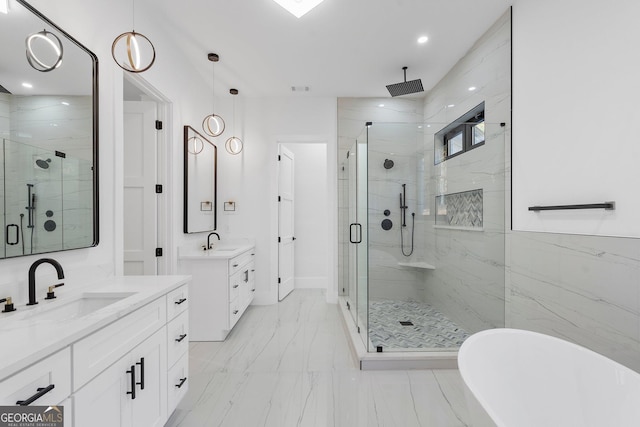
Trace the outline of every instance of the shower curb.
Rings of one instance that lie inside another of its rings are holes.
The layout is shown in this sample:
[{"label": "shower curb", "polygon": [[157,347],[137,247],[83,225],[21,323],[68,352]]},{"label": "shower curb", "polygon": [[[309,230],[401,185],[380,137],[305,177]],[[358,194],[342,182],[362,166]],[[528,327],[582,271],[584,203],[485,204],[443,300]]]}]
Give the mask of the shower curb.
[{"label": "shower curb", "polygon": [[372,353],[367,352],[360,334],[358,333],[354,323],[350,318],[350,314],[346,307],[347,300],[341,296],[338,299],[338,307],[343,327],[346,333],[354,363],[359,366],[360,370],[400,370],[423,369],[458,369],[457,360],[458,351],[434,352],[422,351],[402,352]]}]

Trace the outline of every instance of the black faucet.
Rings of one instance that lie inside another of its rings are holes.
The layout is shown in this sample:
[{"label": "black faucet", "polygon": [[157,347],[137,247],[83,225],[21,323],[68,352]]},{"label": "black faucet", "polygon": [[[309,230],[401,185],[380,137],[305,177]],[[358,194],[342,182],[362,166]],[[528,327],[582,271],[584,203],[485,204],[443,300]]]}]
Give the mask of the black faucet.
[{"label": "black faucet", "polygon": [[208,235],[207,240],[207,245],[206,249],[211,249],[212,247],[210,241],[210,237],[213,235],[217,236],[218,240],[220,240],[220,237],[218,233],[216,232],[212,232]]},{"label": "black faucet", "polygon": [[28,305],[34,305],[39,303],[36,300],[35,272],[38,266],[44,263],[50,264],[56,269],[59,281],[60,280],[64,279],[64,273],[62,267],[56,260],[49,258],[43,258],[34,262],[31,266],[29,270],[28,277],[29,301]]}]

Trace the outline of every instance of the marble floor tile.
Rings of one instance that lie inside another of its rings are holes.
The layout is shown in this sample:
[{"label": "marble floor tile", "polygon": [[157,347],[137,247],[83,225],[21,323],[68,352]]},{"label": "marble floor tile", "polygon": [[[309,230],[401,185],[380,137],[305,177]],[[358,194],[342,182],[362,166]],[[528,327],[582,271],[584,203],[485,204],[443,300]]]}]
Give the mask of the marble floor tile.
[{"label": "marble floor tile", "polygon": [[234,427],[271,426],[275,427],[304,426],[323,427],[327,426],[352,427],[386,426],[393,427],[419,426],[450,427],[469,425],[462,380],[457,370],[367,371],[360,371],[352,359],[336,305],[326,304],[323,292],[315,290],[296,290],[284,301],[276,305],[250,307],[225,342],[195,342],[190,344],[190,383],[188,392],[166,425],[170,427],[203,427],[208,426]]}]

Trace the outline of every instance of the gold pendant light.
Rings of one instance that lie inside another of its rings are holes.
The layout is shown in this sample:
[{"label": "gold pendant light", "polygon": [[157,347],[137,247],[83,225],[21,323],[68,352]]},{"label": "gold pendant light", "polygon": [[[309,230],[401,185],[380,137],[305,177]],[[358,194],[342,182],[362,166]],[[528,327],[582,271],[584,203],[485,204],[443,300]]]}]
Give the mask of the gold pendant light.
[{"label": "gold pendant light", "polygon": [[204,118],[202,126],[205,133],[213,137],[218,137],[223,133],[225,128],[225,123],[221,116],[215,114],[215,110],[214,106],[215,100],[215,93],[214,89],[215,83],[215,62],[219,62],[219,55],[213,53],[209,53],[207,57],[209,61],[213,62],[212,69],[212,112]]},{"label": "gold pendant light", "polygon": [[236,123],[235,116],[235,95],[238,95],[239,91],[236,89],[230,89],[230,94],[234,96],[233,105],[233,132],[234,136],[227,139],[225,143],[225,148],[227,152],[233,155],[237,155],[242,151],[243,147],[243,141],[239,138],[235,136],[235,121]]},{"label": "gold pendant light", "polygon": [[[118,66],[128,72],[135,73],[140,73],[146,71],[154,64],[156,57],[155,47],[147,37],[140,33],[137,33],[134,29],[129,32],[122,33],[114,39],[111,50],[112,56]],[[133,29],[135,27],[135,1],[132,0],[132,13]]]}]

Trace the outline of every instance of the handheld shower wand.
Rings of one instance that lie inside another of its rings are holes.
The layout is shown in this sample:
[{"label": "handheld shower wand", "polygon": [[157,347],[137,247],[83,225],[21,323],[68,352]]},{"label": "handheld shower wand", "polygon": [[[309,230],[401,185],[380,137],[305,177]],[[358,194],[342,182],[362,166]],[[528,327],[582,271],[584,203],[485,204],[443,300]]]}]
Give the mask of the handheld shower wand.
[{"label": "handheld shower wand", "polygon": [[402,184],[402,188],[403,192],[400,195],[400,206],[401,218],[402,226],[400,227],[401,243],[401,250],[403,255],[407,257],[411,256],[414,250],[414,241],[415,219],[415,213],[412,213],[412,218],[411,241],[411,248],[409,254],[405,253],[404,246],[404,237],[403,228],[406,227],[406,212],[408,208],[406,201],[406,184]]}]

